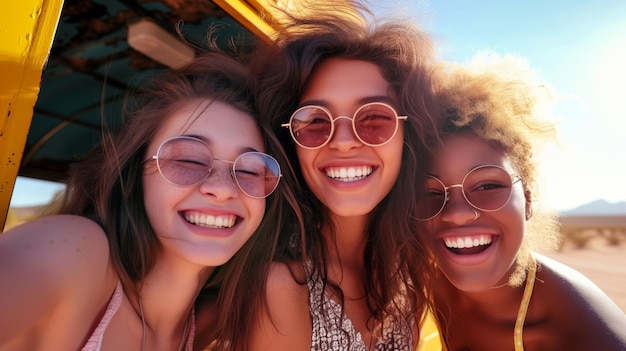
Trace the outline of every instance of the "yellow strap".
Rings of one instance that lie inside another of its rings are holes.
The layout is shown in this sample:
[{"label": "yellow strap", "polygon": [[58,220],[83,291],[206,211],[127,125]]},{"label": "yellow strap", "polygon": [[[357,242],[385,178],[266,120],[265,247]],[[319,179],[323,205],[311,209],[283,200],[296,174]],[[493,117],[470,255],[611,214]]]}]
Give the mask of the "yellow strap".
[{"label": "yellow strap", "polygon": [[536,271],[537,267],[535,259],[531,256],[529,266],[529,270],[526,282],[521,304],[519,309],[515,326],[514,331],[514,339],[515,351],[524,351],[522,334],[524,322],[529,304],[532,294],[536,275]]}]

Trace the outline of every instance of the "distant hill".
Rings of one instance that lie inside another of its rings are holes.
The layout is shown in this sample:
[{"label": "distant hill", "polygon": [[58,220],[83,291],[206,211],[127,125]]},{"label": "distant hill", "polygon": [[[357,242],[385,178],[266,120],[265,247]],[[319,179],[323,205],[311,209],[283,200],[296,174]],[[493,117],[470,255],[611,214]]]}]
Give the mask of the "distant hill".
[{"label": "distant hill", "polygon": [[587,216],[591,215],[622,216],[620,215],[626,216],[626,202],[611,203],[605,200],[598,200],[580,206],[573,209],[561,212],[561,215],[570,216]]}]

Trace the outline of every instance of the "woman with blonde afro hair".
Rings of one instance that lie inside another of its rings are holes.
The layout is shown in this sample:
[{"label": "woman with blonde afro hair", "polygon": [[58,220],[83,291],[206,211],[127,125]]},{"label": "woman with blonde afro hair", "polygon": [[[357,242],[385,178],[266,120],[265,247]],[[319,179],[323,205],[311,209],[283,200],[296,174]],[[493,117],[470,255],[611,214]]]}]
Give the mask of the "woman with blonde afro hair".
[{"label": "woman with blonde afro hair", "polygon": [[626,316],[613,301],[588,279],[578,272],[536,252],[555,249],[559,241],[558,228],[554,216],[538,208],[538,154],[545,141],[555,140],[556,128],[550,117],[551,90],[539,82],[536,75],[523,60],[511,56],[501,57],[491,54],[481,54],[466,66],[455,64],[443,65],[437,76],[437,93],[441,109],[438,122],[441,142],[435,145],[427,169],[429,175],[424,190],[424,202],[417,216],[424,224],[432,245],[434,261],[440,273],[435,282],[434,298],[443,343],[448,350],[626,350]]}]

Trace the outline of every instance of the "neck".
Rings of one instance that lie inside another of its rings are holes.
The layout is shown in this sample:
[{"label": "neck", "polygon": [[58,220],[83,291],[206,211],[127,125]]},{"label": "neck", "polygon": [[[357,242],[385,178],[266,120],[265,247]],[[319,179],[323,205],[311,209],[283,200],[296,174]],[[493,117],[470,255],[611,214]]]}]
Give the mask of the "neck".
[{"label": "neck", "polygon": [[[147,345],[171,344],[176,343],[176,348],[181,338],[195,301],[202,287],[213,269],[190,269],[188,268],[175,270],[173,265],[159,259],[151,272],[143,281],[139,294],[143,311],[143,320],[146,326]],[[152,349],[151,346],[145,349]]]},{"label": "neck", "polygon": [[520,305],[524,291],[524,283],[520,286],[514,287],[507,285],[497,288],[478,291],[465,291],[458,288],[449,282],[445,276],[440,275],[435,296],[438,296],[437,301],[454,301],[449,306],[456,313],[470,315],[479,315],[491,319],[503,320],[515,316]]},{"label": "neck", "polygon": [[[367,240],[367,236],[365,232],[368,219],[366,216],[352,217],[342,217],[331,215],[332,230],[330,225],[324,225],[322,232],[327,239],[328,251],[332,257],[334,257],[344,263],[351,264],[362,264],[363,258],[363,253]],[[334,235],[330,232],[334,229]]]},{"label": "neck", "polygon": [[[141,298],[138,298],[138,302],[140,314],[142,325],[142,344],[141,351],[145,351],[148,347],[149,341],[149,335],[148,324],[146,321],[145,315]],[[188,336],[190,332],[189,327],[190,323],[194,323],[194,321],[190,321],[190,317],[188,316],[185,322],[181,333],[180,334],[178,345],[176,349],[178,351],[184,350],[187,342]],[[154,338],[157,345],[165,341],[165,349],[173,349],[171,340],[177,336],[175,334],[170,337],[162,341],[155,337]],[[150,345],[150,349],[154,348]],[[157,334],[154,331],[153,334]]]}]

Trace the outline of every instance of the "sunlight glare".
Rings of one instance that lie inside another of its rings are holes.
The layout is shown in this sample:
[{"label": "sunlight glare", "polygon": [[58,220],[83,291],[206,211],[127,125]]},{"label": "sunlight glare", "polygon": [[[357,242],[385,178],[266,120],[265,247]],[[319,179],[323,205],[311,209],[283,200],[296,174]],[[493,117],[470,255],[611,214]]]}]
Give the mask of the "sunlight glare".
[{"label": "sunlight glare", "polygon": [[609,49],[603,54],[601,54],[600,59],[597,63],[597,72],[595,82],[595,92],[599,103],[603,110],[608,112],[605,118],[617,121],[624,121],[617,116],[625,117],[626,111],[626,43],[609,43]]}]

